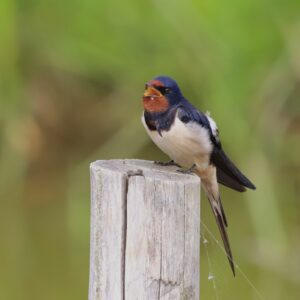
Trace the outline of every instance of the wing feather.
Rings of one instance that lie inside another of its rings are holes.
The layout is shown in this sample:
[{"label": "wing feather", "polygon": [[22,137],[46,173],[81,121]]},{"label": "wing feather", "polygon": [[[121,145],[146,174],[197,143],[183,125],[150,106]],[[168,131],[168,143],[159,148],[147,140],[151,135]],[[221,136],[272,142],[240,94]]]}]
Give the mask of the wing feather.
[{"label": "wing feather", "polygon": [[245,192],[246,190],[246,188],[237,181],[231,177],[229,176],[225,173],[219,168],[217,168],[217,179],[219,183],[232,189],[241,192]]},{"label": "wing feather", "polygon": [[[218,180],[223,181],[220,183],[222,183],[234,189],[237,189],[234,187],[238,187],[238,184],[245,187],[252,189],[256,189],[255,185],[240,171],[228,157],[225,153],[221,148],[215,147],[211,155],[211,163],[213,163],[217,168],[217,172],[220,174]],[[225,174],[225,176],[221,176]]]}]

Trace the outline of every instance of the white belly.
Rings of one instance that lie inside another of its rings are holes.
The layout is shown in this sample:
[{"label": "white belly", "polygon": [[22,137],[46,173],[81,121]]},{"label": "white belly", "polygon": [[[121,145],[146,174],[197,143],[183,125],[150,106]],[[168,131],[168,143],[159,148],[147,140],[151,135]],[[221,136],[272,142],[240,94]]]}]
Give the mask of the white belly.
[{"label": "white belly", "polygon": [[181,166],[190,167],[194,164],[196,164],[198,168],[203,170],[207,168],[209,164],[210,153],[211,153],[213,147],[207,130],[196,123],[192,122],[185,124],[176,115],[174,123],[168,131],[162,131],[162,136],[159,135],[157,131],[150,131],[147,126],[144,119],[144,114],[142,117],[142,121],[149,135],[155,144],[173,160]]}]

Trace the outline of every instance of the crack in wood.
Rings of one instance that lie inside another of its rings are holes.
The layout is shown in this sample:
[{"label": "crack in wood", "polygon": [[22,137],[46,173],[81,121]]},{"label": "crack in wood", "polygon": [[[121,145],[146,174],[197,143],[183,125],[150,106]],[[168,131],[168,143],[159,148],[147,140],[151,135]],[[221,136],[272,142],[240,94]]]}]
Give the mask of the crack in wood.
[{"label": "crack in wood", "polygon": [[123,212],[123,230],[122,235],[123,239],[122,243],[123,247],[122,260],[122,273],[121,271],[122,277],[122,300],[125,300],[125,284],[126,264],[126,254],[127,234],[127,203],[129,187],[129,181],[130,177],[137,176],[144,176],[142,170],[140,169],[136,169],[138,170],[131,170],[127,171],[127,175],[123,177],[125,177],[125,188],[123,204],[124,205]]},{"label": "crack in wood", "polygon": [[161,283],[165,286],[167,287],[168,286],[177,287],[181,285],[181,283],[176,281],[168,280],[161,278],[157,278],[159,279],[151,277],[149,279],[154,282]]},{"label": "crack in wood", "polygon": [[[160,218],[160,272],[159,270],[160,274],[159,275],[161,279],[162,273],[162,218]],[[158,300],[160,299],[161,287],[161,282],[162,281],[158,280]],[[156,195],[156,184],[154,181],[154,185],[155,197]],[[163,211],[161,208],[161,213],[163,213]],[[162,206],[163,208],[163,205]]]},{"label": "crack in wood", "polygon": [[[152,281],[152,283],[158,283],[159,288],[158,289],[158,300],[162,299],[162,297],[163,297],[169,293],[175,288],[179,287],[183,284],[182,283],[170,280],[168,280],[161,278],[155,278],[151,277],[148,279]],[[162,289],[165,292],[161,293]]]}]

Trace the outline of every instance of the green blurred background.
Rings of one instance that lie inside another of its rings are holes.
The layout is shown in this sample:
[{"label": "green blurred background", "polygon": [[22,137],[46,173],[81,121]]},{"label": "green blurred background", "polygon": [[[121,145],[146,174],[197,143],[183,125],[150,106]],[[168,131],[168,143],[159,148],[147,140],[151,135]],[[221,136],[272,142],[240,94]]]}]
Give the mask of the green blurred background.
[{"label": "green blurred background", "polygon": [[[163,74],[176,78],[187,98],[203,111],[209,110],[218,123],[224,147],[233,159],[257,186],[257,191],[239,194],[224,188],[222,194],[230,225],[229,230],[235,258],[243,272],[266,299],[300,299],[300,203],[298,195],[300,188],[300,0],[276,1],[246,0],[223,2],[212,0],[195,1],[164,0],[158,1],[30,0],[24,1],[0,0],[0,212],[0,298],[32,300],[49,299],[86,299],[88,290],[89,236],[89,162],[98,159],[121,158],[137,158],[162,160],[167,158],[149,141],[140,122],[142,108],[141,99],[144,83],[156,75]],[[232,278],[226,258],[213,238],[204,230],[203,235],[210,242],[203,248],[201,260],[201,299],[261,299],[239,270],[236,279]],[[209,206],[203,196],[202,207],[203,222],[219,237]]]}]

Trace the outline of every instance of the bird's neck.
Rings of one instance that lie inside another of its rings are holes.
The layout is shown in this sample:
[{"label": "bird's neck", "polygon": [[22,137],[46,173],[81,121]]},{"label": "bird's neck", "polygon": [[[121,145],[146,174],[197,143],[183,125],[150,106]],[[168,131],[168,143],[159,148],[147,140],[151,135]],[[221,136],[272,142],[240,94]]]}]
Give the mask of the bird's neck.
[{"label": "bird's neck", "polygon": [[150,131],[157,130],[161,130],[168,131],[173,123],[176,114],[177,108],[178,107],[174,107],[165,112],[154,112],[144,111],[144,115],[145,121]]}]

